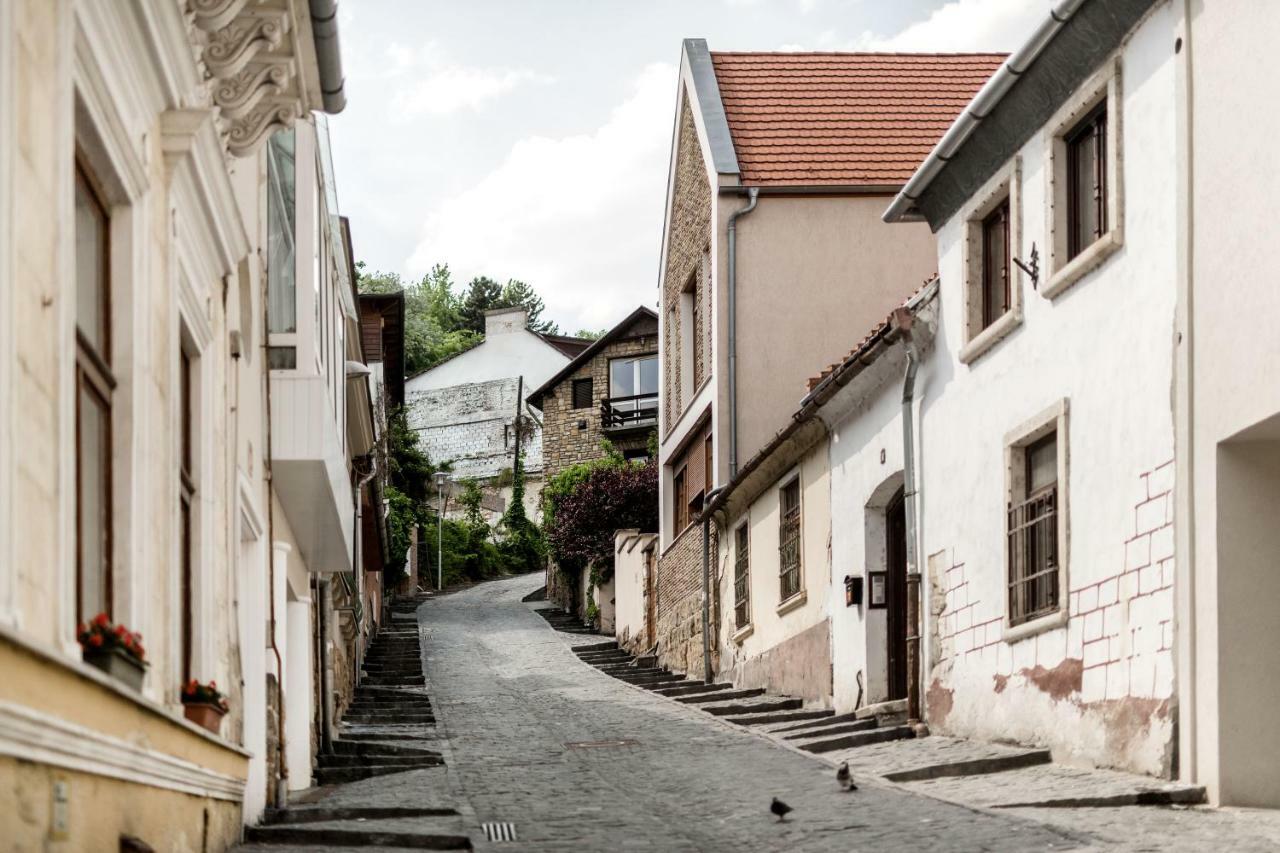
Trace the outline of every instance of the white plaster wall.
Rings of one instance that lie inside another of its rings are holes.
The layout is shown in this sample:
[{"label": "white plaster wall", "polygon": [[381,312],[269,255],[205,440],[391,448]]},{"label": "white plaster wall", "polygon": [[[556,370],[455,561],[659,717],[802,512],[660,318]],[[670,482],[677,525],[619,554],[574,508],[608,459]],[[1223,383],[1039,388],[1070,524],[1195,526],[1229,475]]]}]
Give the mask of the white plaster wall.
[{"label": "white plaster wall", "polygon": [[568,364],[570,359],[537,335],[523,328],[504,330],[496,334],[491,324],[490,332],[482,343],[434,368],[408,379],[405,393],[410,396],[415,392],[504,378],[523,376],[526,397]]},{"label": "white plaster wall", "polygon": [[643,643],[646,628],[645,621],[646,615],[644,593],[646,550],[652,543],[654,534],[638,534],[634,531],[619,531],[615,536],[615,557],[614,580],[615,619],[614,632],[620,643],[638,640]]},{"label": "white plaster wall", "polygon": [[[489,478],[514,465],[514,433],[510,428],[514,423],[519,379],[512,377],[431,389],[410,388],[406,393],[408,425],[418,433],[421,447],[435,463],[452,463],[453,477]],[[542,428],[533,421],[532,432],[522,440],[525,470],[531,472],[542,471]]]},{"label": "white plaster wall", "polygon": [[[923,539],[929,582],[943,583],[948,607],[929,635],[942,651],[925,677],[930,724],[942,731],[1050,745],[1057,758],[1157,773],[1167,769],[1171,744],[1172,655],[1168,648],[1173,614],[1171,500],[1173,441],[1170,399],[1175,260],[1171,245],[1175,217],[1172,22],[1169,7],[1160,7],[1135,31],[1123,52],[1124,247],[1052,302],[1041,297],[1020,274],[1026,315],[1021,327],[966,368],[957,361],[963,318],[961,222],[955,218],[938,231],[942,318],[937,347],[923,374]],[[1069,550],[1067,579],[1072,617],[1067,625],[1014,643],[1003,643],[1005,522],[1004,435],[1064,397],[1069,401]],[[1020,257],[1049,240],[1045,211],[1045,138],[1038,134],[1022,150],[1023,233]]]},{"label": "white plaster wall", "polygon": [[[746,513],[749,526],[749,568],[752,631],[736,643],[734,569],[736,554],[734,532],[745,516],[739,514],[727,526],[718,547],[720,600],[722,613],[720,618],[721,672],[730,673],[827,619],[831,571],[830,553],[831,537],[830,488],[825,439],[807,452],[799,464],[777,479],[752,502]],[[779,541],[780,489],[798,471],[801,481],[801,587],[806,600],[801,605],[780,615]]]},{"label": "white plaster wall", "polygon": [[[863,705],[887,699],[886,609],[869,609],[869,571],[884,571],[886,556],[883,517],[884,504],[902,484],[903,461],[900,383],[884,382],[870,391],[861,404],[834,425],[829,445],[832,526],[830,587],[834,706],[839,714],[853,710],[858,700],[857,673],[863,672]],[[863,604],[845,606],[844,576],[863,577]],[[899,379],[898,358],[883,372]]]}]

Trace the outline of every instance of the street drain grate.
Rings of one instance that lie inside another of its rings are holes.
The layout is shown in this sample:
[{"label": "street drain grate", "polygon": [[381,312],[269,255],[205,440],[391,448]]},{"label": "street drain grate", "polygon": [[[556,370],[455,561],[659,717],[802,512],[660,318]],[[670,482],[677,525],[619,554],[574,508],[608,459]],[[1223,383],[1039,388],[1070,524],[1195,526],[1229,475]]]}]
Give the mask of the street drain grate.
[{"label": "street drain grate", "polygon": [[584,741],[580,742],[565,742],[564,746],[569,749],[586,749],[620,747],[638,745],[639,742],[633,739],[614,739],[612,740]]},{"label": "street drain grate", "polygon": [[485,822],[483,827],[487,840],[491,842],[513,842],[517,840],[514,824],[510,822]]}]

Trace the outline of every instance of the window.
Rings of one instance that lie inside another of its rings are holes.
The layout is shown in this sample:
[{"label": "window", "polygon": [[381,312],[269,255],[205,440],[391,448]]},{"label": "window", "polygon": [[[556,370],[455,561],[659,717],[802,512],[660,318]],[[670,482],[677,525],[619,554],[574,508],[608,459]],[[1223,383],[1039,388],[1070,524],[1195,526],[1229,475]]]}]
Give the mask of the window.
[{"label": "window", "polygon": [[783,487],[780,494],[779,566],[780,576],[780,601],[786,601],[800,592],[801,586],[801,530],[800,485],[797,477]]},{"label": "window", "polygon": [[75,185],[75,254],[77,346],[76,396],[77,572],[77,621],[85,621],[100,613],[112,613],[112,466],[112,392],[116,383],[111,371],[111,312],[109,262],[110,217],[87,172],[77,166]]},{"label": "window", "polygon": [[1009,559],[1011,574],[1009,581],[1009,611],[1011,624],[1017,625],[1058,609],[1058,575],[1056,509],[1057,482],[1056,461],[1057,448],[1056,433],[1051,433],[1025,448],[1023,452],[1025,490],[1021,501],[1010,506],[1008,519]]},{"label": "window", "polygon": [[988,327],[1008,311],[1011,306],[1010,279],[1010,204],[1007,196],[982,222],[982,327]]},{"label": "window", "polygon": [[678,535],[689,525],[687,482],[686,478],[687,468],[683,468],[675,474],[673,485],[673,534]]},{"label": "window", "polygon": [[[293,130],[277,132],[269,141],[267,148],[268,181],[267,195],[268,303],[269,332],[274,333],[295,333],[297,328],[295,237],[296,232],[295,179],[295,138]],[[277,363],[289,363],[282,354],[274,359]]]},{"label": "window", "polygon": [[635,357],[614,359],[609,362],[610,392],[606,426],[628,426],[653,423],[657,417],[658,393],[658,359],[655,354]]},{"label": "window", "polygon": [[704,453],[704,482],[706,491],[710,491],[713,487],[715,481],[713,467],[713,444],[711,434],[707,433],[703,443]]},{"label": "window", "polygon": [[1118,58],[1103,63],[1100,69],[1065,102],[1047,125],[1049,186],[1046,215],[1051,231],[1047,255],[1047,279],[1040,289],[1041,295],[1052,299],[1093,270],[1123,244],[1123,183],[1120,130],[1123,124],[1121,70]]},{"label": "window", "polygon": [[735,601],[735,626],[740,629],[750,624],[749,544],[749,531],[747,523],[743,523],[735,530],[735,554],[734,577]]},{"label": "window", "polygon": [[1066,136],[1067,198],[1068,260],[1072,259],[1108,231],[1106,160],[1107,115],[1105,102]]},{"label": "window", "polygon": [[575,409],[588,409],[592,407],[593,401],[593,380],[589,377],[587,378],[573,380],[572,385],[572,407]]},{"label": "window", "polygon": [[1022,302],[1017,269],[1012,260],[1019,254],[1021,203],[1021,157],[1014,157],[1011,162],[990,179],[962,214],[966,235],[962,245],[965,305],[964,335],[958,358],[962,363],[970,364],[1019,326],[1022,321]]},{"label": "window", "polygon": [[1067,529],[1065,484],[1066,403],[1064,399],[1018,430],[1014,439],[1007,438],[1007,458],[1008,498],[1006,513],[1007,630],[1006,639],[1012,639],[1062,624],[1066,616],[1062,591],[1066,589],[1065,558]]},{"label": "window", "polygon": [[180,352],[179,377],[179,424],[180,452],[179,477],[179,519],[180,629],[182,682],[185,683],[193,677],[194,620],[193,615],[194,590],[193,577],[193,505],[196,489],[194,471],[194,425],[192,387],[193,370],[191,356],[183,348]]}]

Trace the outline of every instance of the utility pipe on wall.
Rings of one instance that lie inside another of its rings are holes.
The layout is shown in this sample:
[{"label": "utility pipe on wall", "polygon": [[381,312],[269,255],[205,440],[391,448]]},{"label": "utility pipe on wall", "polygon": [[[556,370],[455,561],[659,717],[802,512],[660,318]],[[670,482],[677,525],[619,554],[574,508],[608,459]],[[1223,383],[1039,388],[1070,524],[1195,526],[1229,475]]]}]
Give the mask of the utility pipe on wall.
[{"label": "utility pipe on wall", "polygon": [[911,332],[913,316],[909,309],[902,308],[895,312],[895,324],[901,333],[907,356],[907,365],[903,383],[902,406],[904,469],[904,508],[906,533],[907,585],[907,613],[908,722],[917,725],[921,718],[920,693],[920,571],[917,548],[916,474],[914,432],[914,411],[915,385],[919,363],[919,354]]},{"label": "utility pipe on wall", "polygon": [[736,322],[736,223],[738,218],[752,212],[757,205],[759,190],[753,187],[748,190],[748,204],[730,214],[727,224],[727,244],[728,260],[727,283],[727,303],[728,389],[729,433],[729,480],[731,481],[737,476],[737,443]]},{"label": "utility pipe on wall", "polygon": [[[713,681],[713,676],[710,649],[710,539],[709,535],[712,513],[704,511],[702,518],[703,555],[702,568],[702,634],[704,681],[709,684]],[[707,492],[704,498],[704,506],[709,506],[712,500],[722,489],[718,488]]]}]

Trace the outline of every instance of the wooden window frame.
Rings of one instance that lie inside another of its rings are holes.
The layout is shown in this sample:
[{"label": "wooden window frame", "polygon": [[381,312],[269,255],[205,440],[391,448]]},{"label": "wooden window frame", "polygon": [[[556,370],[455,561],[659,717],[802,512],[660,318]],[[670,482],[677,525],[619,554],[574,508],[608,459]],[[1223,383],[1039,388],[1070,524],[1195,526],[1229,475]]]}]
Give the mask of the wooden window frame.
[{"label": "wooden window frame", "polygon": [[679,536],[689,525],[687,482],[687,464],[676,472],[673,478],[673,538]]},{"label": "wooden window frame", "polygon": [[[1067,262],[1073,260],[1108,232],[1109,184],[1107,172],[1108,146],[1108,115],[1107,102],[1105,98],[1063,137],[1065,151],[1067,208],[1066,213],[1067,245]],[[1092,157],[1090,189],[1093,198],[1085,199],[1080,198],[1080,172],[1082,160],[1086,150]],[[1092,211],[1094,226],[1088,235],[1083,233],[1083,215],[1086,210]]]},{"label": "wooden window frame", "polygon": [[[962,269],[964,284],[964,310],[961,346],[956,356],[962,364],[971,364],[1022,325],[1023,306],[1021,273],[1013,262],[1020,250],[1022,209],[1021,156],[1015,156],[978,191],[963,213]],[[988,227],[1003,209],[1005,247],[1002,310],[995,310],[988,304],[989,280],[992,270],[988,258],[990,251]]]},{"label": "wooden window frame", "polygon": [[[1069,561],[1070,554],[1069,529],[1069,405],[1065,398],[1045,409],[1005,436],[1005,464],[1006,476],[1003,557],[1005,587],[1004,618],[1004,641],[1013,642],[1065,625],[1068,619]],[[1015,606],[1014,599],[1018,584],[1029,578],[1020,550],[1024,541],[1028,511],[1037,514],[1029,520],[1033,525],[1043,517],[1043,499],[1051,490],[1052,521],[1042,520],[1031,531],[1054,543],[1054,580],[1043,581],[1052,591],[1051,602],[1030,612]],[[1029,477],[1028,464],[1029,451],[1051,434],[1056,440],[1056,482],[1032,494],[1028,492]]]},{"label": "wooden window frame", "polygon": [[193,537],[196,493],[195,459],[195,427],[193,385],[195,359],[180,342],[179,347],[179,472],[179,602],[181,666],[181,680],[184,684],[194,677],[195,613],[194,545]]},{"label": "wooden window frame", "polygon": [[[594,392],[594,388],[593,377],[586,377],[571,380],[571,408],[576,411],[593,408]],[[585,404],[580,402],[579,388],[585,388],[587,397]]]},{"label": "wooden window frame", "polygon": [[[982,240],[981,283],[982,328],[986,329],[1012,308],[1011,285],[1012,250],[1011,245],[1011,201],[1007,195],[981,222]],[[1000,258],[994,258],[993,241],[998,232],[1003,248]],[[993,293],[998,290],[1003,295],[999,306],[994,304]]]},{"label": "wooden window frame", "polygon": [[743,521],[735,530],[734,590],[735,594],[735,628],[740,630],[752,625],[750,607],[750,535],[748,521]]},{"label": "wooden window frame", "polygon": [[75,610],[77,622],[83,622],[97,615],[86,612],[83,591],[86,570],[84,549],[85,523],[83,501],[84,478],[80,450],[83,445],[83,401],[86,395],[97,399],[103,422],[102,449],[102,494],[99,501],[102,518],[102,595],[106,614],[110,619],[114,606],[114,516],[112,512],[114,483],[113,458],[113,393],[117,384],[110,365],[112,340],[111,215],[100,185],[78,152],[75,161],[76,193],[84,192],[101,220],[105,237],[99,259],[103,281],[100,311],[102,351],[97,348],[76,324],[76,397],[75,402],[76,480],[76,543]]},{"label": "wooden window frame", "polygon": [[[803,522],[801,485],[798,474],[785,482],[779,489],[778,505],[779,519],[779,602],[784,603],[804,593],[803,576]],[[794,507],[788,507],[788,495],[794,490]],[[794,546],[794,560],[789,559],[789,549]]]}]

